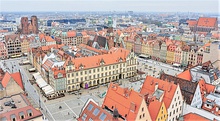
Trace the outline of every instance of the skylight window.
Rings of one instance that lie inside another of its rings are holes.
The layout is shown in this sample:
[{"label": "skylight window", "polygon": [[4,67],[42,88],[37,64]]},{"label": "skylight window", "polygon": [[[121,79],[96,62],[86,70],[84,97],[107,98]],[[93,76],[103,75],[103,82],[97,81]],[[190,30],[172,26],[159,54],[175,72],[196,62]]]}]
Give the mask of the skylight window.
[{"label": "skylight window", "polygon": [[93,112],[93,115],[97,116],[100,111],[97,107]]},{"label": "skylight window", "polygon": [[104,113],[102,113],[99,118],[101,121],[104,121],[107,115]]},{"label": "skylight window", "polygon": [[85,121],[85,120],[87,116],[88,115],[84,113],[82,117],[82,120]]},{"label": "skylight window", "polygon": [[90,111],[91,111],[94,106],[91,104],[90,103],[87,109]]}]

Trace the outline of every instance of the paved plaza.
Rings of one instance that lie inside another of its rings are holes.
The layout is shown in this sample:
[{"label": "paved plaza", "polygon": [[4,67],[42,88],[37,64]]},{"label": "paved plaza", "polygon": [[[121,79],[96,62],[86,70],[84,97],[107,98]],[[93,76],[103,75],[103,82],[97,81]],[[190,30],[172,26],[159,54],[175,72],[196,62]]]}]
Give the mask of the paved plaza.
[{"label": "paved plaza", "polygon": [[[47,104],[46,106],[47,111],[45,112],[50,113],[50,116],[51,114],[53,120],[75,120],[79,115],[83,106],[84,106],[87,100],[92,98],[94,100],[97,102],[101,103],[101,98],[99,98],[93,95],[84,95],[79,98],[80,99],[76,99],[62,100],[62,101],[50,104]],[[63,108],[58,108],[61,106]]]}]

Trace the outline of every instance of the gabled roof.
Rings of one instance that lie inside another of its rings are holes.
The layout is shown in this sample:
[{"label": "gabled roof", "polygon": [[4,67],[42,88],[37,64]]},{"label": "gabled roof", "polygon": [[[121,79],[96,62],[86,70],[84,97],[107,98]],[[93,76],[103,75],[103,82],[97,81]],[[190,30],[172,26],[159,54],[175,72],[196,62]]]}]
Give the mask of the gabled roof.
[{"label": "gabled roof", "polygon": [[12,73],[11,76],[22,89],[24,90],[24,88],[21,76],[20,72],[15,72],[17,73]]},{"label": "gabled roof", "polygon": [[21,72],[18,72],[10,74],[7,72],[6,72],[1,82],[3,87],[5,87],[3,88],[7,87],[7,85],[10,79],[13,78],[16,83],[24,90],[24,88],[22,80],[20,73]]},{"label": "gabled roof", "polygon": [[177,75],[177,77],[190,81],[192,81],[192,79],[190,69],[187,69],[187,70]]},{"label": "gabled roof", "polygon": [[163,73],[162,73],[160,77],[160,79],[164,80],[168,80],[168,81],[176,83],[174,84],[179,84],[182,94],[184,98],[185,101],[186,99],[186,103],[190,105],[194,96],[194,94],[196,90],[198,83],[196,82],[188,81],[184,79],[177,77],[173,76]]},{"label": "gabled roof", "polygon": [[215,27],[215,26],[217,22],[217,18],[212,18],[204,17],[200,17],[198,21],[197,26],[211,27]]},{"label": "gabled roof", "polygon": [[215,86],[211,84],[207,84],[204,79],[201,79],[198,84],[199,84],[202,96],[203,100],[205,98],[203,97],[207,94],[214,93],[215,89]]},{"label": "gabled roof", "polygon": [[163,103],[164,102],[160,102],[157,100],[150,102],[149,106],[148,109],[149,107],[149,112],[152,119],[152,121],[156,121],[156,119],[160,110],[161,107]]},{"label": "gabled roof", "polygon": [[1,82],[3,87],[5,88],[6,87],[8,83],[11,78],[11,76],[7,71],[3,77],[2,81]]},{"label": "gabled roof", "polygon": [[169,108],[170,105],[176,91],[177,87],[177,85],[173,83],[159,79],[149,76],[147,76],[145,80],[141,89],[140,93],[144,95],[149,94],[153,94],[155,91],[155,85],[158,84],[158,89],[162,90],[164,91],[164,95],[163,99],[162,99],[167,109],[168,108]]},{"label": "gabled roof", "polygon": [[119,114],[127,120],[135,120],[136,118],[141,104],[144,100],[143,96],[142,96],[137,92],[133,90],[130,90],[126,88],[121,88],[118,84],[110,83],[106,96],[103,103],[102,107],[105,108],[106,105],[112,112],[116,107],[117,109]]}]

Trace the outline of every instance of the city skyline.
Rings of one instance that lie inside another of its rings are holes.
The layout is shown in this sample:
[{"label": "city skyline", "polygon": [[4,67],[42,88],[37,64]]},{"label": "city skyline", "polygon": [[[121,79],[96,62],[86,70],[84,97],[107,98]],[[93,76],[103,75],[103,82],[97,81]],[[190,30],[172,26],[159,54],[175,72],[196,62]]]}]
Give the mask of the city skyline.
[{"label": "city skyline", "polygon": [[31,12],[58,11],[111,11],[124,11],[145,12],[189,12],[210,13],[218,13],[219,11],[219,1],[217,0],[208,0],[210,1],[202,0],[187,1],[179,0],[165,0],[167,1],[159,0],[140,0],[136,1],[132,0],[126,1],[128,0],[118,0],[120,1],[112,0],[91,0],[93,1],[86,0],[82,0],[80,1],[76,0],[70,1],[72,0],[67,0],[63,1],[59,0],[54,1],[50,0],[40,0],[36,1],[36,0],[31,1],[23,0],[19,1],[11,0],[2,0],[1,3],[1,7],[0,11],[5,12]]}]

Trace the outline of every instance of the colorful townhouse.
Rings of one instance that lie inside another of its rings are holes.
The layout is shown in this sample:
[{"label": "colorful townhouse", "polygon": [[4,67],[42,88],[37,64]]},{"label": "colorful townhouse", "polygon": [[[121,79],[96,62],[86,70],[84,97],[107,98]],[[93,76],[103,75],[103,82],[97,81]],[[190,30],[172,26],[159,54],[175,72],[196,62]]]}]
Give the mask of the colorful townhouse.
[{"label": "colorful townhouse", "polygon": [[5,45],[5,43],[1,42],[0,43],[0,59],[4,59],[8,58],[8,54],[7,49]]},{"label": "colorful townhouse", "polygon": [[[179,120],[177,119],[181,116],[183,107],[183,99],[180,88],[179,84],[175,84],[167,81],[168,80],[162,80],[149,76],[147,76],[145,80],[141,89],[140,93],[145,96],[145,100],[149,100],[145,103],[148,103],[148,101],[158,101],[162,104],[164,102],[167,112],[167,119],[165,115],[160,114],[160,116],[156,116],[156,117],[160,117],[162,115],[162,119],[159,120],[163,120],[172,121]],[[166,112],[162,112],[164,113],[166,114]]]},{"label": "colorful townhouse", "polygon": [[150,115],[149,110],[146,104],[144,97],[137,92],[133,90],[126,88],[121,88],[118,84],[110,83],[107,93],[102,105],[102,108],[113,112],[116,108],[118,112],[120,117],[124,120],[129,120],[148,121],[152,121],[152,119]]}]

